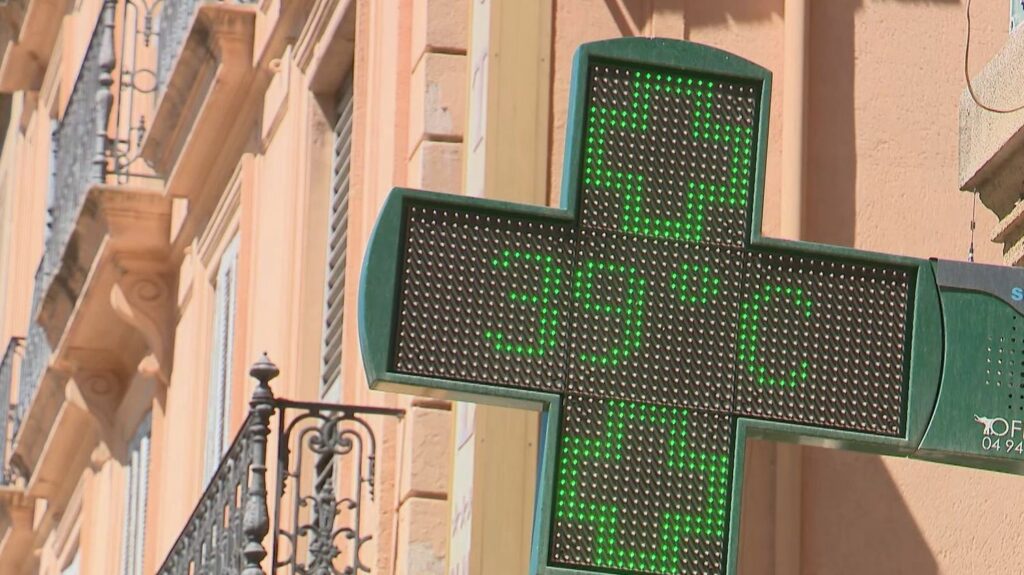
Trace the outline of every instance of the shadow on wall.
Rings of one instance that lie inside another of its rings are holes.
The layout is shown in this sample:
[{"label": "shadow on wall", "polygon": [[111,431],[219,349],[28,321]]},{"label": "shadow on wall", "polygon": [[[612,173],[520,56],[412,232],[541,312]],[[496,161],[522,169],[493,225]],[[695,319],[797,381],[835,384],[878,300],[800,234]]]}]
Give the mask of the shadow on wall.
[{"label": "shadow on wall", "polygon": [[[929,547],[902,495],[879,456],[806,447],[803,456],[804,500],[834,502],[828,505],[802,509],[802,545],[814,553],[804,553],[800,563],[803,575],[938,575],[940,571]],[[771,527],[774,515],[774,442],[750,440],[747,446],[747,480],[743,486],[739,565],[739,575],[770,575],[775,572],[772,565],[775,533]],[[825,480],[841,476],[849,480],[841,484]],[[818,479],[816,469],[829,468],[824,477]]]},{"label": "shadow on wall", "polygon": [[[835,502],[825,506],[808,506],[804,511],[804,525],[816,525],[816,529],[803,529],[803,540],[810,549],[828,550],[802,558],[802,572],[806,575],[858,575],[869,573],[880,575],[938,575],[940,571],[934,555],[882,458],[871,454],[844,452],[820,448],[804,448],[804,500]],[[845,478],[841,483],[833,480],[837,477]]]},{"label": "shadow on wall", "polygon": [[[648,28],[652,15],[656,13],[661,17],[671,18],[673,13],[684,15],[685,28],[720,25],[732,21],[748,22],[768,19],[774,15],[782,15],[784,0],[722,0],[711,2],[704,0],[605,0],[608,9],[618,25],[623,36],[632,36],[636,30],[641,33]],[[683,38],[689,39],[688,33]]]}]

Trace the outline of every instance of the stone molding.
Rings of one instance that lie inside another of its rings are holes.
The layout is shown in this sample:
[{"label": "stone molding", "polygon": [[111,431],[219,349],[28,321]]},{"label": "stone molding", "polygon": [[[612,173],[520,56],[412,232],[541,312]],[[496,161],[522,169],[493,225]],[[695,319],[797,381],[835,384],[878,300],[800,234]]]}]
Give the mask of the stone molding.
[{"label": "stone molding", "polygon": [[234,112],[243,101],[253,73],[252,57],[257,7],[250,5],[224,4],[206,4],[199,7],[197,15],[160,100],[142,148],[142,156],[157,172],[167,178],[166,194],[176,197],[191,197],[196,191],[195,182],[200,181],[216,157],[228,128],[235,120]]},{"label": "stone molding", "polygon": [[63,0],[17,0],[0,7],[0,20],[4,20],[11,31],[11,38],[2,49],[2,58],[0,58],[0,93],[10,93],[26,90],[38,90],[42,84],[46,69],[67,8],[67,2]]}]

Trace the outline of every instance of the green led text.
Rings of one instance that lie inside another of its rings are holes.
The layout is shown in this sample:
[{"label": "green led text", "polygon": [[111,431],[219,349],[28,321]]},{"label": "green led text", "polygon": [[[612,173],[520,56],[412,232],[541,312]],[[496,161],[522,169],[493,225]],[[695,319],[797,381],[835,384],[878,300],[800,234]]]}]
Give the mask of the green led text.
[{"label": "green led text", "polygon": [[491,262],[494,267],[501,269],[522,265],[530,265],[541,269],[541,286],[533,293],[508,291],[507,296],[512,303],[535,307],[538,313],[537,328],[535,338],[529,342],[514,339],[499,331],[485,331],[484,338],[490,342],[496,351],[525,356],[543,356],[547,350],[555,348],[557,341],[556,336],[560,320],[557,307],[554,303],[561,292],[562,270],[552,263],[553,259],[550,255],[527,252],[506,250]]},{"label": "green led text", "polygon": [[[600,353],[582,353],[579,359],[592,364],[606,366],[616,366],[641,347],[644,324],[644,310],[645,280],[639,277],[635,268],[623,265],[590,260],[585,261],[575,273],[573,288],[574,298],[582,300],[582,309],[587,312],[620,317],[622,321],[622,329],[620,338],[616,344]],[[594,287],[601,279],[610,275],[618,275],[626,277],[623,296],[620,300],[600,301],[595,297]]]},{"label": "green led text", "polygon": [[671,274],[672,282],[670,287],[673,293],[678,293],[683,302],[694,304],[704,304],[719,293],[720,278],[712,274],[710,266],[685,262],[680,265],[678,271]]},{"label": "green led text", "polygon": [[[611,400],[607,402],[603,431],[597,438],[570,436],[563,437],[560,456],[556,512],[559,521],[588,525],[593,529],[592,552],[595,565],[627,570],[679,574],[679,557],[685,538],[696,537],[722,539],[725,533],[727,503],[729,496],[729,458],[726,454],[704,453],[690,449],[687,437],[687,410],[632,402]],[[694,514],[662,513],[659,519],[655,550],[628,549],[620,542],[620,534],[627,528],[621,519],[618,504],[599,499],[580,488],[580,466],[586,462],[618,462],[623,458],[623,442],[627,427],[643,426],[645,433],[664,438],[663,463],[667,473],[688,472],[700,474],[705,483],[701,510]]]},{"label": "green led text", "polygon": [[793,387],[807,378],[808,361],[804,360],[786,370],[775,372],[770,371],[761,360],[759,355],[761,346],[760,323],[767,306],[775,302],[788,302],[793,305],[796,311],[805,317],[811,317],[813,304],[803,293],[803,289],[768,283],[758,290],[741,306],[738,336],[738,359],[759,384],[772,386]]},{"label": "green led text", "polygon": [[[621,231],[652,237],[700,243],[705,229],[705,206],[709,201],[741,208],[746,205],[750,179],[752,136],[752,128],[713,120],[714,82],[670,75],[635,72],[631,105],[624,109],[594,106],[587,111],[584,153],[584,181],[586,185],[614,190],[622,196]],[[686,213],[681,219],[661,218],[653,215],[645,200],[645,192],[649,186],[643,174],[633,171],[620,171],[612,168],[606,160],[608,130],[644,132],[649,128],[651,94],[662,93],[687,99],[691,104],[692,112],[689,134],[694,141],[704,141],[728,150],[727,180],[714,182],[697,179],[685,181]]]}]

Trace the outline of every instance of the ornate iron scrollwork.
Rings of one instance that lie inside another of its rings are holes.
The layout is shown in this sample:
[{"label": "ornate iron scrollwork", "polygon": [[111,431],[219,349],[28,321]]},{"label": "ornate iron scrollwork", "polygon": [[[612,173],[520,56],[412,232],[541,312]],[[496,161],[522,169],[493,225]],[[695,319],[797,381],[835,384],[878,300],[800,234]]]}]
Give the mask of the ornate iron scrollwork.
[{"label": "ornate iron scrollwork", "polygon": [[147,129],[147,116],[155,112],[158,94],[158,71],[162,50],[158,28],[169,11],[173,12],[178,2],[167,3],[163,0],[125,0],[122,6],[121,52],[118,59],[119,75],[115,125],[115,132],[109,143],[110,168],[118,183],[126,183],[133,177],[155,179],[159,177],[147,169],[140,169],[141,152]]},{"label": "ornate iron scrollwork", "polygon": [[[399,411],[365,407],[279,401],[280,435],[278,465],[278,511],[275,515],[275,568],[288,567],[288,572],[299,574],[346,574],[370,573],[370,568],[360,557],[361,547],[373,537],[361,531],[361,513],[364,503],[364,494],[373,502],[375,479],[376,437],[367,417],[375,415],[400,416]],[[336,491],[338,484],[347,487],[345,496],[339,496]],[[285,501],[286,493],[290,488],[291,496]],[[300,412],[291,417],[288,410]]]},{"label": "ornate iron scrollwork", "polygon": [[[33,320],[29,325],[27,336],[24,343],[24,355],[21,365],[18,390],[18,398],[12,419],[11,435],[12,439],[16,438],[26,415],[50,356],[51,351],[48,339],[41,325]],[[46,261],[44,257],[37,269],[35,276],[31,313],[33,318],[38,315],[43,286],[45,285]]]},{"label": "ornate iron scrollwork", "polygon": [[264,542],[270,526],[265,476],[270,417],[277,411],[277,471],[273,505],[275,511],[270,542],[273,571],[284,568],[287,573],[324,575],[370,573],[370,567],[359,558],[360,548],[373,537],[361,529],[361,509],[374,495],[376,439],[369,417],[402,417],[402,410],[288,401],[274,397],[267,383],[277,375],[277,368],[264,357],[250,372],[259,382],[253,396],[248,417],[158,574],[163,575],[237,574],[252,575],[263,572],[260,566],[267,553]]}]

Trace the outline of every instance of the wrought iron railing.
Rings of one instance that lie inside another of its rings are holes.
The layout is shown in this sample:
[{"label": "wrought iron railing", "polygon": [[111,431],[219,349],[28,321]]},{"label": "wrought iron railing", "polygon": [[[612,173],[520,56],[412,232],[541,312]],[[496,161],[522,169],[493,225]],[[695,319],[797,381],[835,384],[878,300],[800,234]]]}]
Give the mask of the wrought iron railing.
[{"label": "wrought iron railing", "polygon": [[[216,573],[241,573],[243,557],[240,552],[245,542],[243,527],[243,508],[240,503],[249,500],[249,473],[252,463],[252,450],[247,430],[256,423],[251,412],[242,429],[227,452],[174,546],[168,555],[159,573],[163,574]],[[236,552],[225,553],[225,549]]]},{"label": "wrought iron railing", "polygon": [[165,4],[173,8],[178,4],[177,0],[166,2],[162,0],[123,0],[121,14],[118,20],[121,27],[120,49],[117,60],[118,75],[114,133],[109,143],[110,169],[118,183],[123,184],[136,177],[156,179],[156,175],[145,166],[141,153],[147,130],[147,120],[155,111],[158,86],[159,40],[157,25],[162,21]]},{"label": "wrought iron railing", "polygon": [[162,9],[158,29],[159,45],[157,61],[157,80],[158,90],[162,92],[168,81],[175,61],[183,46],[187,37],[192,18],[198,7],[205,0],[179,0],[168,2]]},{"label": "wrought iron railing", "polygon": [[[71,236],[91,185],[105,182],[108,175],[113,174],[123,183],[130,176],[152,177],[144,172],[130,172],[138,154],[145,131],[145,106],[136,107],[135,93],[150,94],[155,90],[153,73],[146,70],[147,50],[151,41],[154,13],[139,8],[154,0],[126,0],[120,17],[114,18],[118,0],[104,0],[62,119],[53,135],[53,161],[51,188],[48,192],[47,230],[42,257],[35,278],[31,319],[25,344],[25,359],[21,374],[12,437],[16,435],[32,401],[51,351],[45,332],[36,321],[46,291],[61,270]],[[113,71],[120,61],[114,134],[110,133],[111,116],[115,103]],[[123,35],[119,55],[115,57],[114,29],[116,21],[121,23]]]},{"label": "wrought iron railing", "polygon": [[114,64],[112,31],[113,23],[112,0],[105,0],[62,120],[55,136],[56,162],[54,184],[49,209],[50,227],[43,254],[44,270],[43,281],[47,284],[59,267],[61,259],[90,185],[102,182],[106,173],[106,151],[107,131],[112,97],[109,88],[112,82],[111,72]]},{"label": "wrought iron railing", "polygon": [[[264,542],[270,533],[272,573],[280,569],[295,574],[370,573],[370,568],[360,560],[359,549],[373,537],[362,530],[360,519],[365,497],[373,500],[375,479],[376,438],[367,418],[374,416],[402,417],[402,410],[299,402],[275,398],[268,384],[279,372],[266,356],[249,371],[259,382],[253,396],[248,417],[158,573],[164,575],[239,573],[250,575],[265,573],[260,565],[269,553]],[[276,411],[278,419],[277,440],[278,445],[273,524],[269,518],[266,477],[267,439],[271,432],[270,421]]]},{"label": "wrought iron railing", "polygon": [[0,466],[2,466],[2,473],[0,473],[0,485],[9,485],[13,479],[12,467],[8,463],[9,441],[12,436],[8,434],[11,428],[11,405],[14,364],[19,357],[18,352],[21,348],[23,341],[22,337],[12,337],[9,341],[3,357],[0,361]]},{"label": "wrought iron railing", "polygon": [[42,327],[35,319],[38,314],[44,281],[43,277],[45,273],[44,262],[40,263],[36,273],[31,311],[32,315],[24,345],[24,356],[20,368],[18,392],[18,397],[13,418],[11,437],[16,438],[36,392],[51,353],[49,342]]}]

